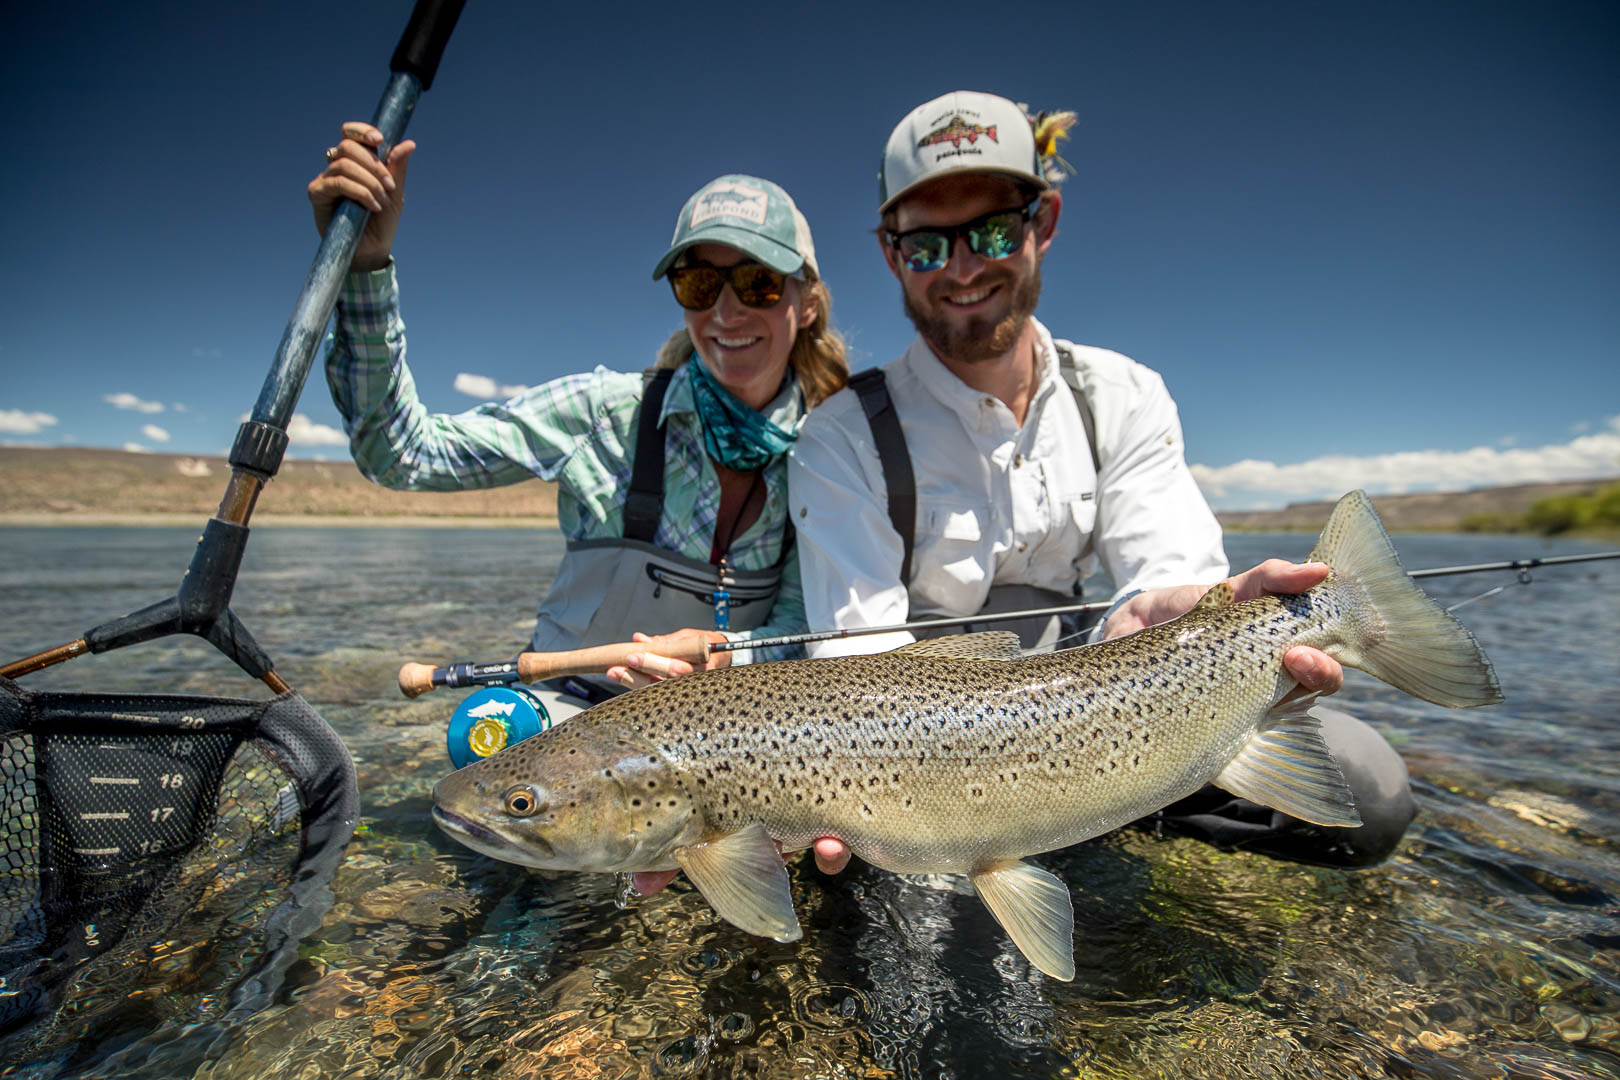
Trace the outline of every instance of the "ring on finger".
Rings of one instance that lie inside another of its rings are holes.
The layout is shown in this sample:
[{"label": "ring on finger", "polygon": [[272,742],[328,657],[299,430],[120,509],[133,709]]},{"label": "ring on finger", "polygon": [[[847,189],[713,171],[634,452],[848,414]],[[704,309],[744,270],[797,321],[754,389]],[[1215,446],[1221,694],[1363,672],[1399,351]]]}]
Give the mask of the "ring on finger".
[{"label": "ring on finger", "polygon": [[325,152],[325,158],[329,163],[333,161],[339,156],[340,150],[338,146],[331,146]]}]

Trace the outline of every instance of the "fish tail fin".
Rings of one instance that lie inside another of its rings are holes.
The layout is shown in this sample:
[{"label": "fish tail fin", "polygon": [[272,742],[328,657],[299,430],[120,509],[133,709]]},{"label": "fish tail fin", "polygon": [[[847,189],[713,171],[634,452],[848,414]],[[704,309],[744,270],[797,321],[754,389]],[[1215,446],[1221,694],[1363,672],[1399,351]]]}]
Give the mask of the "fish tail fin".
[{"label": "fish tail fin", "polygon": [[1495,671],[1471,633],[1413,582],[1401,565],[1388,536],[1367,495],[1359,489],[1344,496],[1335,507],[1310,559],[1327,563],[1342,584],[1360,593],[1366,607],[1360,620],[1350,615],[1350,623],[1360,622],[1360,632],[1329,651],[1338,659],[1418,698],[1449,707],[1470,707],[1503,701]]}]

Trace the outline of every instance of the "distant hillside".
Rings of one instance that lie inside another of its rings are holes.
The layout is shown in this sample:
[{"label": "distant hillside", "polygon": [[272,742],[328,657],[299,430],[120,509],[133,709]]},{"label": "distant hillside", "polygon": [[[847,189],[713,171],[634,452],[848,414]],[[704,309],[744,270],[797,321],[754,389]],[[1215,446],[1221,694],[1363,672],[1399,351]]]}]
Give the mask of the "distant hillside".
[{"label": "distant hillside", "polygon": [[[231,470],[224,459],[98,449],[0,447],[0,520],[58,520],[63,522],[122,519],[205,520],[216,512]],[[556,520],[555,485],[537,480],[503,488],[451,493],[391,491],[364,479],[349,460],[327,463],[288,460],[261,496],[252,519],[255,524],[310,517],[325,518],[332,523],[393,518],[527,522]]]},{"label": "distant hillside", "polygon": [[[99,449],[0,447],[0,521],[96,522],[127,521],[201,522],[216,511],[230,471],[223,459]],[[347,460],[327,463],[288,461],[260,499],[252,521],[260,524],[318,519],[333,525],[391,519],[446,524],[475,521],[492,524],[552,523],[556,513],[555,485],[537,480],[505,488],[451,493],[394,492],[367,481]],[[1535,484],[1445,493],[1380,496],[1373,501],[1391,531],[1454,531],[1465,518],[1478,515],[1522,516],[1538,498],[1594,492],[1614,480],[1579,483]],[[1297,503],[1276,511],[1221,512],[1218,516],[1225,528],[1242,531],[1318,531],[1329,515],[1331,501]]]},{"label": "distant hillside", "polygon": [[[1612,479],[1581,482],[1530,484],[1460,491],[1378,496],[1372,500],[1389,531],[1456,531],[1464,519],[1481,515],[1516,517],[1524,515],[1537,500],[1571,494],[1591,494],[1617,481]],[[1326,521],[1334,503],[1330,501],[1296,503],[1275,511],[1229,511],[1216,514],[1224,528],[1237,531],[1318,531]]]}]

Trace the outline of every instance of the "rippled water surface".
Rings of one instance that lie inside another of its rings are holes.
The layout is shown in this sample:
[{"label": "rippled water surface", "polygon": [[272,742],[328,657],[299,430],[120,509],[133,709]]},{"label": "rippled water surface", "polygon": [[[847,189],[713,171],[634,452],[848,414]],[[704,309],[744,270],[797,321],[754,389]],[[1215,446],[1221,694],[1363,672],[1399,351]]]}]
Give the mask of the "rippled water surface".
[{"label": "rippled water surface", "polygon": [[[192,1023],[214,986],[173,985],[163,1020],[17,1071],[15,1075],[244,1078],[431,1077],[1620,1077],[1620,566],[1610,563],[1552,569],[1459,612],[1495,661],[1508,702],[1459,713],[1426,705],[1356,673],[1339,700],[1387,734],[1411,766],[1421,811],[1395,858],[1371,871],[1347,872],[1284,863],[1130,830],[1038,859],[1074,889],[1078,978],[1064,985],[1031,970],[966,886],[955,879],[905,879],[860,866],[832,880],[797,864],[792,880],[805,940],[789,946],[750,937],[718,921],[699,895],[682,884],[619,909],[614,878],[529,871],[484,859],[443,837],[429,820],[432,784],[449,769],[443,738],[455,691],[405,701],[394,686],[404,660],[499,659],[519,651],[561,550],[557,535],[520,531],[264,528],[255,530],[233,606],[290,680],[346,740],[358,766],[364,819],[332,884],[335,901],[271,1004],[237,1024]],[[194,529],[0,529],[0,657],[10,659],[76,638],[92,626],[172,594],[196,536]],[[171,640],[72,662],[24,680],[32,689],[131,689],[261,697],[256,685],[201,642]],[[1594,549],[1517,537],[1397,536],[1410,568]],[[1236,534],[1227,543],[1235,567],[1272,555],[1303,557],[1311,537]],[[1425,582],[1450,605],[1512,578],[1476,575]]]}]

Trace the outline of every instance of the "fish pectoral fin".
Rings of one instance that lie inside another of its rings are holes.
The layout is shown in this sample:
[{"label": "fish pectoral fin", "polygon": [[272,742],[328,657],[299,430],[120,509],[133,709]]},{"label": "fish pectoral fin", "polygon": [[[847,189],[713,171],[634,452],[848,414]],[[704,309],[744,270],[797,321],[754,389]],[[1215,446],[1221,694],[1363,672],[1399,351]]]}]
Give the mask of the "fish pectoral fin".
[{"label": "fish pectoral fin", "polygon": [[972,873],[969,879],[989,910],[1032,964],[1048,976],[1064,981],[1072,981],[1075,975],[1073,935],[1073,911],[1068,887],[1058,878],[1049,872],[1018,859]]},{"label": "fish pectoral fin", "polygon": [[1194,605],[1192,610],[1223,607],[1235,603],[1235,593],[1229,582],[1222,581],[1209,589]]},{"label": "fish pectoral fin", "polygon": [[1020,641],[1017,634],[1009,631],[987,631],[974,633],[948,635],[911,642],[892,651],[914,657],[971,660],[995,660],[1000,661],[1018,659],[1021,655]]},{"label": "fish pectoral fin", "polygon": [[1323,739],[1319,720],[1293,708],[1271,714],[1273,721],[1258,731],[1212,783],[1231,793],[1313,824],[1341,827],[1357,827],[1363,823],[1342,772]]},{"label": "fish pectoral fin", "polygon": [[747,932],[785,942],[801,939],[802,931],[793,908],[789,876],[782,857],[763,825],[756,823],[715,840],[676,849],[672,857],[721,918]]}]

